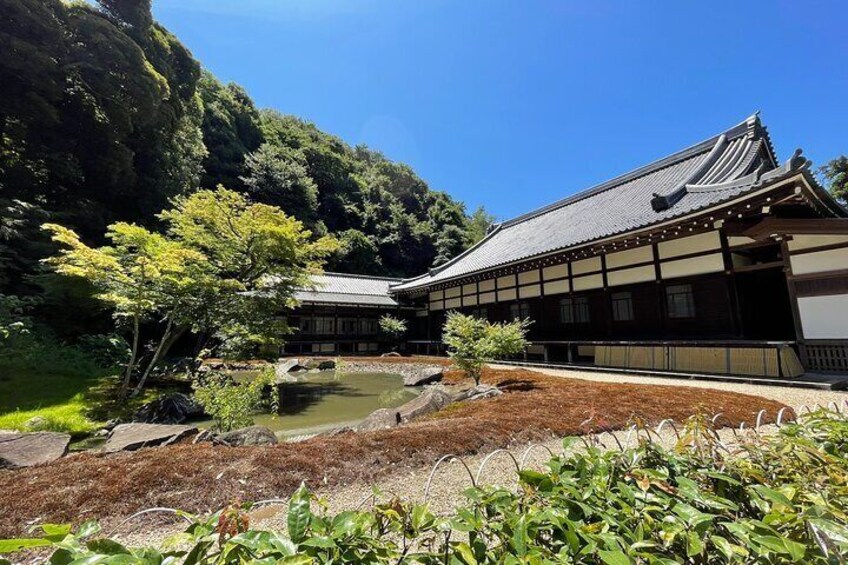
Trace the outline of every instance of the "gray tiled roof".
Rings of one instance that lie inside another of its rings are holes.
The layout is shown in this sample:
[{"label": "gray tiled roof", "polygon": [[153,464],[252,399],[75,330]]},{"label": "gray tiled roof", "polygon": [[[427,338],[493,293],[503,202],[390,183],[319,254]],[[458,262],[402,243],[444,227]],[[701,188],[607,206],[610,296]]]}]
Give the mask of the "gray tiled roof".
[{"label": "gray tiled roof", "polygon": [[704,210],[752,190],[777,167],[770,140],[758,117],[754,115],[729,130],[665,158],[570,197],[499,225],[479,243],[454,259],[422,276],[392,286],[393,291],[419,288],[469,274],[641,228],[696,211]]},{"label": "gray tiled roof", "polygon": [[398,284],[402,279],[397,279],[335,273],[325,273],[325,274],[313,276],[314,289],[306,289],[296,292],[295,297],[301,302],[337,304],[357,304],[377,306],[396,306],[397,302],[389,294],[389,284]]}]

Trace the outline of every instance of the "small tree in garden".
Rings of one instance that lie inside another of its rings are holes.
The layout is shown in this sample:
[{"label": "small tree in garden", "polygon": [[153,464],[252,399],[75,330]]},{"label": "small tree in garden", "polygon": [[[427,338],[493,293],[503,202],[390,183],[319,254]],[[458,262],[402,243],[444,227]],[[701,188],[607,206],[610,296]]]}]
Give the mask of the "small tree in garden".
[{"label": "small tree in garden", "polygon": [[380,330],[386,337],[392,345],[392,349],[395,350],[403,335],[407,329],[407,321],[399,319],[389,314],[384,314],[378,321]]},{"label": "small tree in garden", "polygon": [[[134,376],[136,381],[134,395],[141,391],[148,376],[182,335],[190,331],[202,336],[201,347],[211,336],[221,343],[244,348],[281,341],[288,329],[278,313],[295,304],[294,291],[309,284],[311,274],[319,269],[325,257],[337,248],[335,240],[328,238],[313,239],[302,223],[288,216],[277,207],[252,203],[240,194],[221,188],[214,190],[202,190],[174,200],[174,207],[159,215],[168,232],[160,234],[132,224],[118,223],[111,225],[106,235],[112,245],[90,248],[72,230],[53,224],[43,226],[62,247],[58,255],[47,260],[60,274],[85,278],[97,289],[97,297],[112,306],[118,319],[128,321],[130,328],[131,357],[124,372],[120,396],[125,396]],[[152,333],[147,355],[140,352],[143,322],[155,322],[156,331]]]},{"label": "small tree in garden", "polygon": [[268,386],[272,388],[269,400],[271,410],[275,412],[279,409],[279,393],[273,386],[275,376],[273,370],[265,372],[251,380],[243,383],[235,382],[227,376],[213,374],[194,382],[193,387],[197,401],[202,405],[205,412],[214,419],[216,430],[225,432],[252,425],[254,412],[263,402],[263,393]]},{"label": "small tree in garden", "polygon": [[459,368],[479,386],[483,367],[487,362],[521,353],[528,345],[526,334],[530,320],[517,320],[507,323],[491,323],[485,320],[455,312],[449,312],[443,330],[443,341],[448,349],[448,355]]}]

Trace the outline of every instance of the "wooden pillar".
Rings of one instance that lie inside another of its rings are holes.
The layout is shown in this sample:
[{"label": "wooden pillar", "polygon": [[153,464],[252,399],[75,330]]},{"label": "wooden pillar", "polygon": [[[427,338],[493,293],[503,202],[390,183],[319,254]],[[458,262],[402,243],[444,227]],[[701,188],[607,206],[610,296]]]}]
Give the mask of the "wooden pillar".
[{"label": "wooden pillar", "polygon": [[805,369],[808,367],[808,357],[805,345],[805,339],[799,311],[797,295],[788,246],[787,242],[784,238],[781,242],[781,254],[784,266],[784,270],[792,315],[795,329],[795,334],[800,360]]},{"label": "wooden pillar", "polygon": [[726,284],[727,296],[731,309],[731,330],[734,336],[741,338],[744,336],[744,328],[743,319],[741,313],[738,291],[731,253],[727,236],[723,229],[719,231],[723,259],[726,276]]}]

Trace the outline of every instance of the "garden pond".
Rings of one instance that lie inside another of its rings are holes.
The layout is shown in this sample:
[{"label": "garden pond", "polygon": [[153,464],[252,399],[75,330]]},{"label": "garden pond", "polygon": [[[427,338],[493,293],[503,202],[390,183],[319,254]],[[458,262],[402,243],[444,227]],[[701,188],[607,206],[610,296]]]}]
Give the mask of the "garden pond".
[{"label": "garden pond", "polygon": [[[314,372],[293,373],[294,381],[277,384],[280,396],[280,408],[278,414],[258,413],[253,416],[254,424],[271,428],[281,439],[323,432],[334,428],[354,425],[379,408],[396,408],[419,395],[421,388],[404,386],[401,375],[387,373],[320,371]],[[254,378],[259,374],[255,371],[235,371],[230,374],[238,381]],[[201,428],[213,425],[210,419],[191,423]]]}]

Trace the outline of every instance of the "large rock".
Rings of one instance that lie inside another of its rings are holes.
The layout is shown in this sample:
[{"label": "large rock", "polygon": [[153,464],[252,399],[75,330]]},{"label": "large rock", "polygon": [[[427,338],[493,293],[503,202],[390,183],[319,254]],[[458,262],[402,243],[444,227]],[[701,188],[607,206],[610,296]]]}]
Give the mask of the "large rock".
[{"label": "large rock", "polygon": [[393,428],[397,426],[400,422],[400,417],[397,409],[381,408],[371,413],[356,427],[356,431],[361,432],[365,432]]},{"label": "large rock", "polygon": [[414,399],[395,409],[381,408],[371,413],[356,427],[356,431],[361,432],[393,428],[401,424],[409,422],[440,410],[453,401],[451,395],[442,388],[433,387],[427,390]]},{"label": "large rock", "polygon": [[197,428],[185,425],[170,425],[139,423],[131,423],[115,426],[101,450],[105,452],[132,451],[145,447],[170,444],[180,440],[191,434],[197,432]]},{"label": "large rock", "polygon": [[278,443],[278,439],[272,430],[263,426],[254,425],[217,435],[212,441],[216,444],[221,444],[229,446],[252,446],[275,445]]},{"label": "large rock", "polygon": [[453,401],[478,400],[495,397],[504,394],[501,390],[495,386],[483,384],[481,384],[461,392],[453,396]]},{"label": "large rock", "polygon": [[166,424],[180,424],[191,418],[199,417],[204,414],[203,408],[196,400],[182,393],[175,393],[160,397],[140,408],[133,417],[134,422]]},{"label": "large rock", "polygon": [[452,396],[442,388],[430,388],[414,399],[408,402],[396,409],[399,416],[400,422],[405,423],[409,422],[440,410],[445,406],[452,402]]},{"label": "large rock", "polygon": [[318,363],[317,368],[322,371],[330,370],[334,370],[336,367],[336,362],[333,360],[324,360]]},{"label": "large rock", "polygon": [[434,383],[439,382],[443,379],[443,372],[442,368],[433,366],[435,367],[425,367],[403,377],[403,382],[405,386],[421,386]]},{"label": "large rock", "polygon": [[27,467],[50,462],[66,455],[71,438],[69,434],[52,432],[17,433],[13,432],[0,432],[0,468],[6,468]]},{"label": "large rock", "polygon": [[285,378],[290,372],[303,369],[304,367],[297,358],[279,360],[275,365],[275,376],[279,379]]}]

